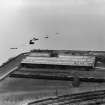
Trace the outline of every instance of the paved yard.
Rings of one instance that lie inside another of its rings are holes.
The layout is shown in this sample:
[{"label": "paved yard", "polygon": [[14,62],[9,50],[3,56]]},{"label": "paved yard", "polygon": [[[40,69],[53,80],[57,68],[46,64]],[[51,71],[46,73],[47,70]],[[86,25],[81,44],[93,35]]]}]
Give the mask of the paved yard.
[{"label": "paved yard", "polygon": [[26,101],[36,99],[42,97],[51,96],[67,94],[74,93],[89,91],[92,91],[96,89],[98,90],[100,89],[104,89],[105,85],[105,83],[97,84],[99,83],[81,83],[80,87],[78,88],[73,88],[71,84],[71,82],[67,81],[68,82],[64,81],[43,80],[31,79],[12,78],[8,77],[4,79],[5,80],[0,81],[0,104],[7,105],[20,105],[20,103],[22,103]]}]

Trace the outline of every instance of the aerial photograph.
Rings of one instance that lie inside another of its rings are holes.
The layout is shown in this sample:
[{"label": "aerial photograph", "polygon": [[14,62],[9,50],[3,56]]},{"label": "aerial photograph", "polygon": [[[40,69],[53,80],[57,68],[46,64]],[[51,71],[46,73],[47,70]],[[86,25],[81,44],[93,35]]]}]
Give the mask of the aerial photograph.
[{"label": "aerial photograph", "polygon": [[105,105],[105,0],[0,0],[0,105]]}]

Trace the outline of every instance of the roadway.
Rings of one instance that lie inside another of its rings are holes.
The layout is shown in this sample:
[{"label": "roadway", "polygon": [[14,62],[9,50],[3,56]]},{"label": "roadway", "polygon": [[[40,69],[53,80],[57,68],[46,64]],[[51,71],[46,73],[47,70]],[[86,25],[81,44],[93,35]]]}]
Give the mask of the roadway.
[{"label": "roadway", "polygon": [[0,80],[4,79],[4,78],[10,74],[12,72],[18,69],[21,61],[23,59],[27,56],[28,53],[26,54],[23,53],[15,57],[11,60],[8,62],[4,64],[0,67]]}]

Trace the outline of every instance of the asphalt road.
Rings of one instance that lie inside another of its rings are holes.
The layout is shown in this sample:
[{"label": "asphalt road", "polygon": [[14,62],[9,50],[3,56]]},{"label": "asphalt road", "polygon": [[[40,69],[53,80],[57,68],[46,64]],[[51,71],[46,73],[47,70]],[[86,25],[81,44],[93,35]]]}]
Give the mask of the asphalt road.
[{"label": "asphalt road", "polygon": [[22,59],[26,57],[28,55],[22,54],[19,55],[15,58],[9,62],[5,64],[0,67],[0,80],[4,79],[4,78],[10,74],[12,72],[18,68]]}]

